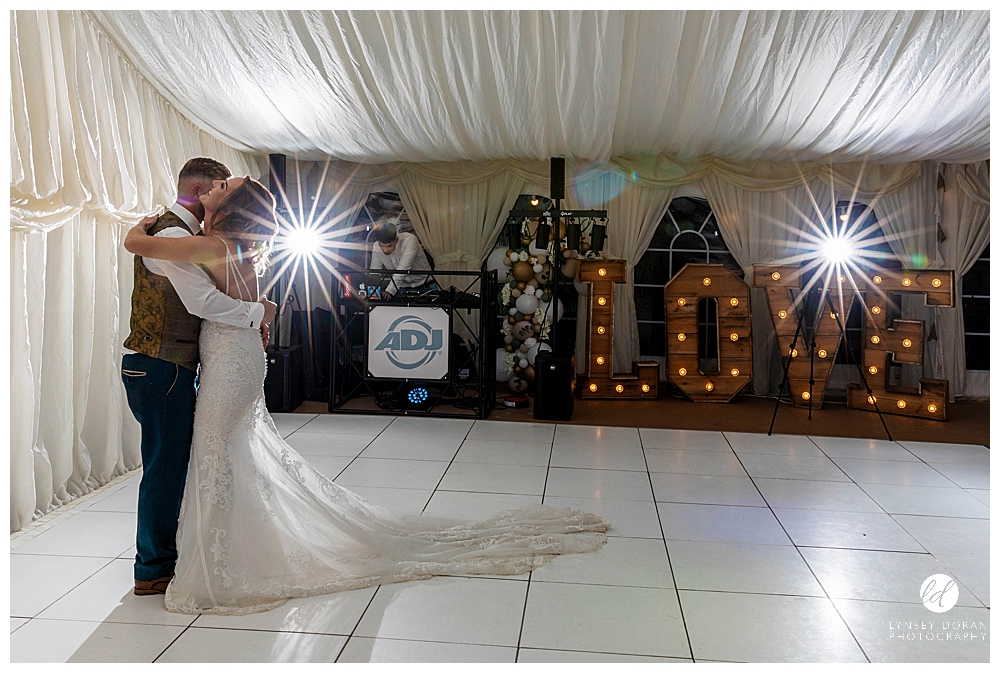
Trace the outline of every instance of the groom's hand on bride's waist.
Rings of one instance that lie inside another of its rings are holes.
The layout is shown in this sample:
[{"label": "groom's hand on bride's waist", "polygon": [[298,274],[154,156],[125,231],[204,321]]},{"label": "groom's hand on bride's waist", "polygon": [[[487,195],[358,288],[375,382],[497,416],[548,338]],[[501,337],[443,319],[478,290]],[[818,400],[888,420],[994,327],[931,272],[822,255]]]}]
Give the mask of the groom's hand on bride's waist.
[{"label": "groom's hand on bride's waist", "polygon": [[277,305],[266,298],[266,296],[262,296],[258,301],[264,305],[264,315],[260,325],[264,326],[269,325],[276,315]]},{"label": "groom's hand on bride's waist", "polygon": [[263,348],[266,350],[269,340],[269,326],[266,324],[262,324],[260,328]]}]

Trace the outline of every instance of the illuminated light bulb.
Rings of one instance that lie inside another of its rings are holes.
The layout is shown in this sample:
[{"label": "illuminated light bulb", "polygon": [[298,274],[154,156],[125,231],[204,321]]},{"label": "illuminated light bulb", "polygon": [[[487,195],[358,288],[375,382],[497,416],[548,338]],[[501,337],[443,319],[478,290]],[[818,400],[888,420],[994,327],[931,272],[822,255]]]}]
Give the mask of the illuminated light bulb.
[{"label": "illuminated light bulb", "polygon": [[822,349],[820,349],[817,354],[821,358],[826,358],[827,356],[827,351]]},{"label": "illuminated light bulb", "polygon": [[731,298],[730,302],[731,306],[738,306],[739,302],[739,299],[737,298]]},{"label": "illuminated light bulb", "polygon": [[804,391],[801,395],[802,399],[805,400],[809,400],[811,396],[809,392],[808,391]]},{"label": "illuminated light bulb", "polygon": [[736,341],[739,339],[739,335],[735,332],[730,334],[730,338],[732,341]]},{"label": "illuminated light bulb", "polygon": [[600,268],[598,271],[598,274],[603,277],[604,276],[606,276],[607,272],[608,271],[604,268]]},{"label": "illuminated light bulb", "polygon": [[624,386],[620,384],[617,384],[615,390],[619,393],[623,393],[624,391]]},{"label": "illuminated light bulb", "polygon": [[682,376],[686,376],[687,372],[686,368],[683,368],[683,367],[678,370],[678,375],[684,377]]},{"label": "illuminated light bulb", "polygon": [[779,272],[775,271],[771,275],[772,280],[776,280],[774,281],[780,280],[781,276]]},{"label": "illuminated light bulb", "polygon": [[906,402],[903,400],[898,400],[896,404],[898,408],[903,409],[906,407]]},{"label": "illuminated light bulb", "polygon": [[714,389],[714,384],[711,382],[709,382],[705,384],[705,390],[709,392],[713,391]]},{"label": "illuminated light bulb", "polygon": [[791,352],[791,356],[794,357],[792,358],[797,357],[798,353],[796,349],[794,349]]},{"label": "illuminated light bulb", "polygon": [[842,275],[838,275],[838,279],[839,283],[844,283],[846,280],[846,276],[841,274]]},{"label": "illuminated light bulb", "polygon": [[710,286],[712,282],[711,278],[707,277],[704,277],[702,283],[703,281],[703,285],[708,286]]},{"label": "illuminated light bulb", "polygon": [[779,318],[784,319],[787,317],[787,312],[783,310],[780,310],[778,313]]},{"label": "illuminated light bulb", "polygon": [[934,278],[931,283],[933,287],[938,288],[942,285],[942,281],[938,278]]},{"label": "illuminated light bulb", "polygon": [[685,299],[681,298],[677,300],[678,307],[679,306],[685,306],[687,302],[686,301]]},{"label": "illuminated light bulb", "polygon": [[589,390],[592,392],[596,392],[598,388],[598,386],[597,385],[592,383],[591,385],[590,383]]},{"label": "illuminated light bulb", "polygon": [[876,403],[877,399],[873,396],[868,396],[868,403],[873,405]]},{"label": "illuminated light bulb", "polygon": [[934,404],[928,404],[927,409],[927,411],[931,413],[935,413],[937,410],[937,406]]},{"label": "illuminated light bulb", "polygon": [[830,315],[831,319],[837,319],[837,317],[838,317],[836,312],[831,312]]},{"label": "illuminated light bulb", "polygon": [[907,338],[902,341],[902,345],[906,348],[908,348],[912,346],[912,342],[911,340]]},{"label": "illuminated light bulb", "polygon": [[869,367],[869,370],[870,374],[874,375],[878,373],[878,368],[874,365]]},{"label": "illuminated light bulb", "polygon": [[603,326],[598,326],[597,330],[598,334],[602,334],[601,335],[605,334],[606,330],[607,329]]},{"label": "illuminated light bulb", "polygon": [[881,276],[876,275],[873,278],[874,283],[879,284],[881,284],[882,280]]},{"label": "illuminated light bulb", "polygon": [[902,285],[908,287],[911,285],[912,281],[908,278],[904,278],[902,281]]},{"label": "illuminated light bulb", "polygon": [[686,334],[682,333],[680,333],[676,336],[679,341],[683,341],[687,339]]},{"label": "illuminated light bulb", "polygon": [[842,214],[841,216],[840,214],[840,219],[842,222],[846,222],[849,218],[848,214]]},{"label": "illuminated light bulb", "polygon": [[605,359],[603,356],[599,356],[595,359],[598,365],[602,365],[605,363]]},{"label": "illuminated light bulb", "polygon": [[740,371],[736,368],[732,368],[730,372],[733,377],[739,376]]},{"label": "illuminated light bulb", "polygon": [[643,384],[641,387],[642,393],[646,393],[650,392],[651,388],[648,384]]},{"label": "illuminated light bulb", "polygon": [[871,338],[871,343],[876,344],[880,343],[880,337],[877,335],[873,335]]},{"label": "illuminated light bulb", "polygon": [[872,312],[872,313],[877,315],[881,313],[881,309],[879,306],[875,306],[871,308]]},{"label": "illuminated light bulb", "polygon": [[597,301],[597,302],[600,306],[604,306],[607,302],[607,299],[604,297],[599,297]]},{"label": "illuminated light bulb", "polygon": [[530,199],[530,204],[533,206],[537,206],[539,203],[539,199],[536,197],[534,197]]}]

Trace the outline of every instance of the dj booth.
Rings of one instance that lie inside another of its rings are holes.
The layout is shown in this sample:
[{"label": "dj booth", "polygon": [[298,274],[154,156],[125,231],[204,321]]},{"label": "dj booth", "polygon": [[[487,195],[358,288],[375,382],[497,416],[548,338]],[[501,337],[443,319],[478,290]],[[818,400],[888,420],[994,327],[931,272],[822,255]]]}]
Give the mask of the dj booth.
[{"label": "dj booth", "polygon": [[[384,269],[369,269],[334,277],[334,303],[329,406],[330,413],[397,414],[486,419],[496,402],[496,300],[499,290],[496,271],[396,271]],[[419,289],[402,288],[389,298],[384,292],[395,275],[429,275],[428,281]]]}]

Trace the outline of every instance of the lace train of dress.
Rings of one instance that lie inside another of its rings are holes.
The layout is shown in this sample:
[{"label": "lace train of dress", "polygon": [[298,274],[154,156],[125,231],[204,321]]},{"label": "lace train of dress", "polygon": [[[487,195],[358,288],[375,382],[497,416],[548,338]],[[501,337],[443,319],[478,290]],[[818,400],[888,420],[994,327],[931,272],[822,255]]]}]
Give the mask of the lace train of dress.
[{"label": "lace train of dress", "polygon": [[596,515],[538,505],[511,510],[474,523],[417,516],[398,516],[333,483],[308,464],[279,435],[264,405],[265,358],[258,332],[204,321],[200,339],[202,368],[191,455],[178,532],[178,562],[164,601],[170,612],[226,614],[245,614],[273,609],[290,599],[448,574],[519,574],[535,568],[559,554],[593,551],[605,544],[608,524]]}]

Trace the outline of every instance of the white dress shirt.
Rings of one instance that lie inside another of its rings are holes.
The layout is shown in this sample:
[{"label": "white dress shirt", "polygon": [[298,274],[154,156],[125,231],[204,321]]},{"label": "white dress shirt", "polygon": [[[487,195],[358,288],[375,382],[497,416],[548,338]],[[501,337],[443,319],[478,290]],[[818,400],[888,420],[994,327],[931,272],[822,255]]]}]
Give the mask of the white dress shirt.
[{"label": "white dress shirt", "polygon": [[[152,259],[143,257],[142,261],[147,270],[154,274],[167,277],[187,311],[191,314],[207,320],[244,328],[259,329],[264,315],[264,307],[262,303],[243,301],[232,298],[219,290],[206,272],[196,264]],[[177,238],[197,234],[201,229],[200,223],[194,215],[179,203],[175,203],[168,209],[183,221],[190,231],[175,227],[167,227],[154,235],[161,237]],[[135,352],[125,348],[124,353]]]},{"label": "white dress shirt", "polygon": [[[398,232],[398,239],[394,251],[389,255],[385,255],[381,250],[377,241],[373,244],[371,264],[371,269],[381,269],[423,271],[431,271],[429,263],[417,237],[413,234],[406,232]],[[422,274],[394,274],[392,282],[387,290],[394,295],[398,289],[420,287],[426,282],[429,276]]]}]

